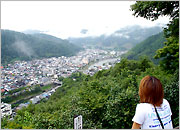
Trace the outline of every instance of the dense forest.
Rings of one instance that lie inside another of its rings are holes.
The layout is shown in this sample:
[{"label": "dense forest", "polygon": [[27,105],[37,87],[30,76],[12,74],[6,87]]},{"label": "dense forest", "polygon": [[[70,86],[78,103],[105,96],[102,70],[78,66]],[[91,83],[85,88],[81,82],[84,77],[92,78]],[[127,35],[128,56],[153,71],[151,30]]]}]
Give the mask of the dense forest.
[{"label": "dense forest", "polygon": [[155,53],[156,55],[156,50],[160,49],[160,48],[164,47],[164,43],[166,40],[162,31],[161,33],[151,36],[145,40],[138,44],[130,50],[124,55],[122,56],[128,59],[132,59],[137,60],[141,57],[146,56],[156,64],[159,64],[160,59],[154,59]]},{"label": "dense forest", "polygon": [[105,129],[113,128],[118,129],[127,128],[131,128],[132,124],[132,119],[135,113],[136,106],[139,101],[138,90],[138,86],[140,81],[143,77],[147,75],[151,75],[155,76],[161,80],[165,93],[165,97],[170,103],[173,115],[173,122],[174,126],[177,126],[179,122],[179,103],[177,102],[179,95],[179,79],[178,77],[179,73],[178,69],[174,74],[168,74],[159,67],[155,65],[148,59],[144,58],[139,61],[123,59],[111,69],[107,70],[100,71],[93,76],[92,77],[81,73],[74,73],[71,77],[63,79],[63,86],[56,91],[50,98],[49,100],[36,105],[31,104],[26,108],[24,108],[18,111],[16,116],[13,121],[8,121],[7,119],[3,119],[1,123],[2,128],[21,128],[26,129],[30,128],[39,129],[73,129],[73,119],[75,115],[83,115],[83,128],[94,129],[96,128],[101,129]]},{"label": "dense forest", "polygon": [[53,57],[66,56],[70,56],[74,55],[82,49],[81,47],[75,45],[70,43],[66,40],[63,40],[50,35],[44,34],[31,34],[33,35],[7,30],[1,30],[1,49],[2,55],[1,62],[4,66],[5,65],[12,62],[16,60],[31,60],[35,58],[46,58]]},{"label": "dense forest", "polygon": [[[130,7],[134,11],[134,15],[138,17],[143,17],[152,20],[156,20],[161,15],[169,16],[172,18],[167,26],[164,30],[164,34],[165,40],[162,36],[162,33],[152,36],[130,51],[141,50],[141,47],[145,47],[141,54],[155,55],[152,57],[160,59],[159,64],[154,64],[150,58],[145,57],[137,58],[140,60],[129,60],[125,58],[121,59],[121,61],[114,66],[107,70],[98,71],[94,76],[85,75],[79,72],[77,73],[73,73],[70,77],[62,79],[63,85],[51,96],[49,100],[41,102],[40,104],[35,105],[31,104],[26,108],[17,111],[17,114],[13,120],[8,120],[9,117],[1,119],[1,128],[26,129],[73,129],[73,124],[74,116],[78,115],[82,115],[83,119],[83,129],[130,129],[132,126],[132,119],[135,113],[136,106],[139,102],[138,90],[140,81],[144,76],[149,75],[157,77],[162,83],[164,91],[164,98],[168,100],[171,106],[173,127],[179,126],[179,1],[139,1]],[[155,54],[149,51],[149,48],[144,45],[150,44],[153,49],[157,49]],[[165,41],[162,46],[156,44]]]}]

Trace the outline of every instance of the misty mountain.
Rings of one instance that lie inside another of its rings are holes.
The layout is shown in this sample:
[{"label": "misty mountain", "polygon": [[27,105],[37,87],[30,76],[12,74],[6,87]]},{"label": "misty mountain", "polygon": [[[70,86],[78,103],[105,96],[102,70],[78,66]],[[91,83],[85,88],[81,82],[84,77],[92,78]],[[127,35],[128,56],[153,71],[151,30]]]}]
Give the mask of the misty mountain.
[{"label": "misty mountain", "polygon": [[63,40],[50,35],[44,34],[35,34],[29,35],[31,34],[26,34],[9,30],[1,30],[1,57],[1,63],[3,64],[7,64],[16,60],[31,60],[35,58],[44,58],[53,57],[66,56],[70,56],[74,55],[82,49],[82,48],[76,45],[70,43],[66,40]]},{"label": "misty mountain", "polygon": [[125,58],[132,60],[132,59],[134,60],[138,60],[140,57],[145,56],[146,56],[156,64],[158,64],[160,60],[161,59],[156,59],[152,58],[155,56],[157,50],[164,47],[164,43],[166,40],[164,36],[163,32],[161,32],[155,35],[153,35],[149,37],[140,43],[138,44],[126,53],[123,57],[127,57]]},{"label": "misty mountain", "polygon": [[77,45],[79,45],[89,47],[96,47],[106,49],[126,50],[128,50],[135,46],[137,44],[144,40],[150,36],[158,33],[162,31],[162,28],[158,26],[150,27],[145,28],[137,25],[133,26],[131,26],[125,27],[116,31],[110,35],[105,35],[105,34],[100,36],[94,37],[88,36],[90,37],[76,38],[70,37],[68,40],[73,43]]},{"label": "misty mountain", "polygon": [[43,31],[37,30],[33,30],[30,29],[23,31],[23,33],[28,34],[34,34],[39,33],[43,33]]},{"label": "misty mountain", "polygon": [[64,40],[60,38],[58,38],[54,36],[46,34],[40,33],[35,33],[31,35],[37,38],[44,39],[45,39],[49,41],[52,41],[60,43],[69,42],[66,40]]}]

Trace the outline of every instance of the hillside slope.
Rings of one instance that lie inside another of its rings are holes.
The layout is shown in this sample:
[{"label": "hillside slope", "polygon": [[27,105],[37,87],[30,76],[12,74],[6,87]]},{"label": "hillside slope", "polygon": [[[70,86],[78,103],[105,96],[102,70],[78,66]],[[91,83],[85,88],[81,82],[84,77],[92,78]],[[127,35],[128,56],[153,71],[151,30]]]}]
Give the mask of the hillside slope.
[{"label": "hillside slope", "polygon": [[68,42],[68,41],[45,34],[32,34],[34,35],[26,34],[9,30],[1,30],[1,44],[2,64],[7,64],[12,62],[16,60],[30,60],[34,58],[46,58],[50,57],[67,56],[71,56],[82,49],[81,47],[75,45]]},{"label": "hillside slope", "polygon": [[129,59],[131,59],[138,60],[140,57],[145,56],[149,57],[149,59],[151,59],[155,64],[159,63],[159,59],[155,59],[152,57],[154,57],[156,53],[155,53],[156,51],[164,46],[164,42],[166,41],[163,35],[163,32],[160,33],[149,37],[147,39],[138,44],[130,50],[128,51],[129,52],[122,57],[125,57]]},{"label": "hillside slope", "polygon": [[26,129],[73,129],[74,120],[74,116],[78,115],[82,115],[83,119],[83,129],[128,129],[132,127],[132,119],[135,113],[136,106],[139,102],[138,89],[140,80],[147,75],[152,75],[156,77],[160,80],[163,85],[164,89],[164,94],[165,98],[169,101],[173,115],[172,116],[172,121],[174,126],[177,126],[179,123],[179,102],[177,102],[179,99],[178,92],[179,94],[179,73],[177,70],[174,74],[170,75],[163,71],[159,67],[152,64],[153,63],[144,59],[139,61],[123,59],[117,64],[113,67],[107,70],[103,70],[98,72],[93,76],[85,75],[81,73],[73,73],[70,77],[63,79],[63,85],[57,89],[55,93],[51,96],[49,100],[45,100],[40,103],[35,105],[31,104],[26,108],[24,108],[17,112],[17,114],[14,120],[9,120],[4,118],[1,122],[1,128]]}]

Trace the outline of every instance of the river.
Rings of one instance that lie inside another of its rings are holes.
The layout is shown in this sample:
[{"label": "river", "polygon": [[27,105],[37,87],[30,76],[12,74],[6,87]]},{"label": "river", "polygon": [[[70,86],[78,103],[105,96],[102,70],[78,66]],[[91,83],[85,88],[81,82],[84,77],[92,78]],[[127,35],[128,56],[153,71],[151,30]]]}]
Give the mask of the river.
[{"label": "river", "polygon": [[112,59],[108,59],[102,60],[91,65],[91,67],[90,65],[88,69],[93,68],[95,66],[103,66],[103,64],[110,63],[108,62],[113,63],[121,59],[119,58],[110,58]]}]

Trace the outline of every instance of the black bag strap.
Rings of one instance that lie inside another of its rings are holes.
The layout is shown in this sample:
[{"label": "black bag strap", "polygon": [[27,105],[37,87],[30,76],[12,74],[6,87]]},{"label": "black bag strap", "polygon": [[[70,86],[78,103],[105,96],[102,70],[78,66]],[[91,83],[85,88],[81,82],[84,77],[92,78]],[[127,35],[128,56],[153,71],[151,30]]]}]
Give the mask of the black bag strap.
[{"label": "black bag strap", "polygon": [[156,107],[154,106],[156,114],[158,118],[158,119],[160,122],[162,129],[164,129],[164,127],[162,122],[157,111]]}]

